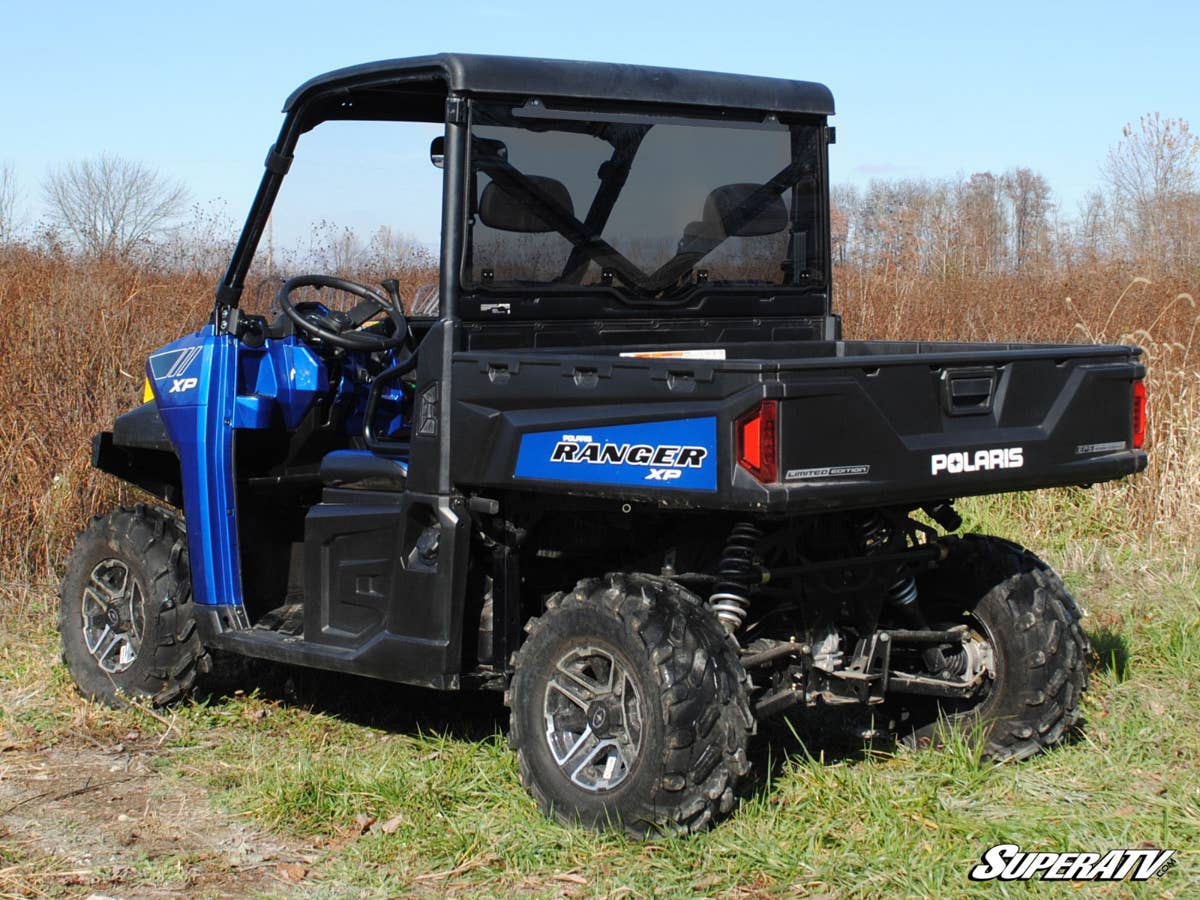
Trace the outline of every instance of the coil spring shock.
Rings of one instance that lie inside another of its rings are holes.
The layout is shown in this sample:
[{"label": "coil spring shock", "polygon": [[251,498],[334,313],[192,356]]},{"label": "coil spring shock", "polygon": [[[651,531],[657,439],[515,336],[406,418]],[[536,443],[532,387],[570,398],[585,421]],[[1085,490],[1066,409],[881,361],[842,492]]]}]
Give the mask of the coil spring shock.
[{"label": "coil spring shock", "polygon": [[[886,550],[892,539],[892,534],[887,520],[880,513],[874,513],[859,526],[859,536],[864,551],[867,555]],[[915,577],[901,569],[897,569],[896,579],[886,591],[889,602],[902,610],[914,609],[918,591]]]},{"label": "coil spring shock", "polygon": [[859,525],[859,536],[864,552],[869,553],[877,552],[885,549],[890,539],[890,531],[887,520],[877,511]]},{"label": "coil spring shock", "polygon": [[732,528],[719,563],[715,588],[708,602],[730,635],[736,632],[745,620],[749,605],[749,595],[754,587],[762,582],[762,575],[755,561],[755,553],[764,533],[752,523],[738,523]]},{"label": "coil spring shock", "polygon": [[947,663],[942,674],[948,677],[960,677],[966,674],[969,662],[966,650],[961,647],[957,647],[954,651],[942,654]]},{"label": "coil spring shock", "polygon": [[902,610],[906,610],[912,607],[917,602],[918,590],[916,580],[914,576],[910,574],[899,573],[896,581],[888,588],[887,595],[889,602]]},{"label": "coil spring shock", "polygon": [[[896,572],[896,577],[886,592],[887,599],[914,629],[923,630],[928,629],[928,624],[918,604],[918,589],[916,578],[910,573],[899,567]],[[860,525],[860,537],[864,550],[868,554],[884,550],[891,541],[891,532],[888,521],[879,513],[875,513]],[[930,672],[937,673],[945,671],[948,665],[946,658],[938,647],[929,647],[923,651],[922,658]]]}]

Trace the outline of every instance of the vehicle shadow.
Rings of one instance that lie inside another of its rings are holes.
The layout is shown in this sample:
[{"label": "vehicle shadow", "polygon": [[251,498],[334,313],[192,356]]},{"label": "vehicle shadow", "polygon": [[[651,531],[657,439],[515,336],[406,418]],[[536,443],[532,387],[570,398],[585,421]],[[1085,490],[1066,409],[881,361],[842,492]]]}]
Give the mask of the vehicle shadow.
[{"label": "vehicle shadow", "polygon": [[813,760],[823,765],[856,765],[887,757],[899,749],[900,743],[894,735],[883,733],[873,737],[864,737],[861,723],[856,727],[843,711],[831,709],[804,709],[797,714],[776,716],[759,724],[757,733],[751,741],[748,753],[752,765],[749,777],[741,792],[743,797],[760,797],[772,792],[777,781],[784,776],[792,762]]},{"label": "vehicle shadow", "polygon": [[[222,654],[196,694],[198,700],[220,705],[241,694],[254,692],[262,699],[331,716],[350,723],[400,734],[435,734],[466,742],[484,741],[508,732],[508,712],[498,691],[468,691],[454,693],[395,684],[359,676],[313,670]],[[749,747],[751,774],[741,793],[745,798],[767,795],[793,762],[813,759],[825,765],[863,765],[909,749],[884,725],[877,736],[863,737],[867,721],[835,709],[805,709],[790,717],[778,716],[761,723]],[[1119,681],[1128,676],[1129,645],[1125,636],[1108,628],[1089,633],[1094,656],[1090,663],[1093,671],[1110,671]],[[1080,722],[1064,742],[1069,745],[1077,741],[1087,722]]]},{"label": "vehicle shadow", "polygon": [[1123,682],[1128,678],[1130,654],[1128,641],[1124,634],[1106,626],[1094,631],[1087,632],[1093,655],[1093,670],[1111,673],[1117,682]]},{"label": "vehicle shadow", "polygon": [[[328,672],[221,654],[195,694],[197,700],[218,705],[252,692],[264,700],[328,715],[350,723],[400,734],[437,734],[456,740],[472,742],[484,741],[508,731],[508,710],[499,691],[463,691],[454,693],[390,683],[359,676]],[[790,720],[780,716],[761,723],[748,748],[753,770],[743,794],[765,793],[793,759],[815,758],[829,764],[864,761],[897,748],[894,739],[880,737],[868,742],[850,726],[844,712],[828,711],[823,714],[812,711]]]},{"label": "vehicle shadow", "polygon": [[214,663],[214,668],[196,692],[196,699],[217,705],[239,695],[253,693],[265,700],[317,712],[354,724],[400,734],[438,734],[457,740],[478,742],[507,731],[508,712],[498,691],[465,691],[454,693],[391,683],[360,676],[316,670],[222,654]]}]

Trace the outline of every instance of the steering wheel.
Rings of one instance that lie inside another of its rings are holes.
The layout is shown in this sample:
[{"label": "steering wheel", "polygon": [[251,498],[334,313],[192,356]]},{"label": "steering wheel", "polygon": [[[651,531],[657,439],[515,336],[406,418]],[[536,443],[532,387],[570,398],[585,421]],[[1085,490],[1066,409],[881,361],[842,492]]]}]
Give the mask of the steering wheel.
[{"label": "steering wheel", "polygon": [[[296,276],[285,281],[280,288],[277,299],[280,309],[294,324],[298,332],[319,344],[370,353],[397,349],[409,343],[410,333],[406,318],[399,304],[370,287],[338,277],[316,274]],[[291,302],[291,294],[302,287],[330,288],[358,297],[362,301],[348,312],[328,311],[303,311]],[[394,325],[394,333],[388,336],[365,328],[366,322],[380,312],[385,312]]]}]

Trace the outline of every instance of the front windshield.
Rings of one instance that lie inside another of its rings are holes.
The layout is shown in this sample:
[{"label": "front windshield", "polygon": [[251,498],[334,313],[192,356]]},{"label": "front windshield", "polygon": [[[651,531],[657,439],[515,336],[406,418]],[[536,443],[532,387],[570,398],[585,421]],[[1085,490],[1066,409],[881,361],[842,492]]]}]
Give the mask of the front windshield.
[{"label": "front windshield", "polygon": [[595,286],[618,289],[631,300],[671,299],[700,286],[789,286],[800,289],[825,285],[819,125],[619,116],[596,113],[563,113],[532,101],[524,105],[473,103],[471,157],[473,203],[465,278],[468,289],[576,289]]}]

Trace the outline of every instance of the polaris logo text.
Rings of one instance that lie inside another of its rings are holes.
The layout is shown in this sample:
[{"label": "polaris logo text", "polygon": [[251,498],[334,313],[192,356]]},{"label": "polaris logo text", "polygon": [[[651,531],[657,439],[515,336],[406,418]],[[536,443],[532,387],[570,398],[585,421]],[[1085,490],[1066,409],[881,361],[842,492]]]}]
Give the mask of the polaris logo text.
[{"label": "polaris logo text", "polygon": [[1002,469],[1021,468],[1024,464],[1022,447],[1012,447],[981,450],[931,454],[931,474],[936,476],[942,473],[957,474]]},{"label": "polaris logo text", "polygon": [[1115,849],[1106,853],[1090,852],[1022,852],[1017,844],[1000,844],[989,849],[981,856],[982,862],[972,868],[968,877],[974,881],[998,880],[1007,881],[1029,881],[1038,875],[1042,881],[1122,881],[1126,879],[1140,883],[1167,871],[1174,865],[1173,850],[1147,849]]}]

